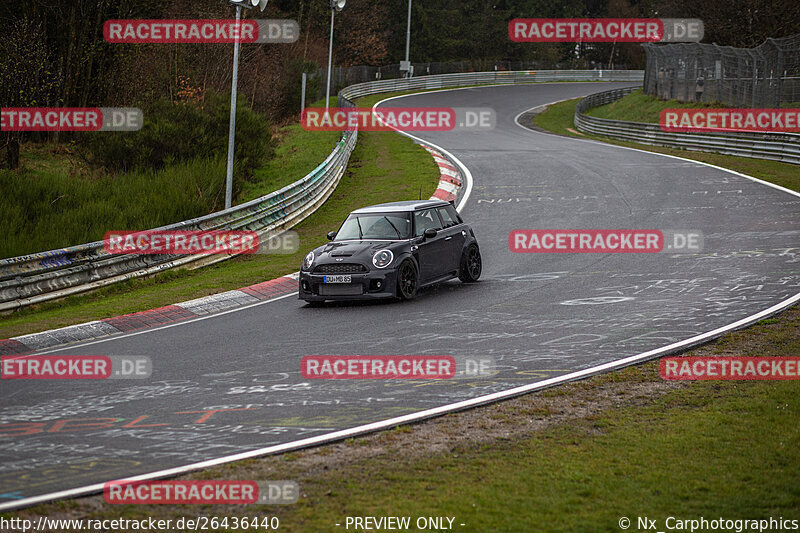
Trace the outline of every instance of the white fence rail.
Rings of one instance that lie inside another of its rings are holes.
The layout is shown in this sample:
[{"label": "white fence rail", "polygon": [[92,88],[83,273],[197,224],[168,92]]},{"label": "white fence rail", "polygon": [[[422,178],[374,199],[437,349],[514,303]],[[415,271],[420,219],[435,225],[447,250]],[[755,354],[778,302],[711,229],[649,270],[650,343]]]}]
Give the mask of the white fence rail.
[{"label": "white fence rail", "polygon": [[574,121],[578,131],[646,144],[671,147],[697,151],[715,152],[730,155],[771,160],[795,164],[800,164],[800,134],[786,133],[754,132],[686,133],[663,132],[658,124],[631,122],[594,117],[586,114],[589,109],[610,103],[618,100],[639,87],[631,87],[595,93],[581,100],[576,107]]}]

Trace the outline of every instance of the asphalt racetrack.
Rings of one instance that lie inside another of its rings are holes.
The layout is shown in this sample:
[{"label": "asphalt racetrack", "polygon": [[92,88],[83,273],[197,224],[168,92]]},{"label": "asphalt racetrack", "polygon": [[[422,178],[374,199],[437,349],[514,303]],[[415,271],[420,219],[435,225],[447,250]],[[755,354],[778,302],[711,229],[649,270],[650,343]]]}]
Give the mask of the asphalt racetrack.
[{"label": "asphalt racetrack", "polygon": [[[48,353],[84,355],[146,355],[153,360],[151,380],[4,381],[0,395],[0,507],[7,508],[96,489],[101,482],[175,468],[302,440],[512,389],[655,350],[722,327],[784,303],[800,293],[800,197],[729,172],[693,162],[526,130],[514,122],[517,115],[533,106],[631,84],[565,83],[478,88],[421,94],[392,100],[390,106],[492,107],[497,113],[497,127],[490,131],[425,133],[418,135],[455,155],[470,171],[475,183],[461,215],[473,226],[482,250],[484,268],[481,282],[467,286],[455,281],[422,291],[414,302],[347,304],[308,308],[293,295],[232,312],[92,343],[53,350]],[[509,250],[508,235],[514,229],[632,229],[701,230],[705,249],[697,254],[515,254]],[[448,355],[492,358],[498,369],[494,376],[433,381],[304,380],[299,371],[302,356],[331,355]]]}]

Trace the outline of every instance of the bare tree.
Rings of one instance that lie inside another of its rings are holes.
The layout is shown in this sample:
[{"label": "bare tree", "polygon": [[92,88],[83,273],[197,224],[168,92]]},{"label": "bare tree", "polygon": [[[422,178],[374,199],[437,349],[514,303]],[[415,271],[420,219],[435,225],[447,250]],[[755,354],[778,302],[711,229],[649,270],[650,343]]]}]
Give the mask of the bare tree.
[{"label": "bare tree", "polygon": [[[0,32],[5,37],[0,40],[0,107],[32,107],[53,105],[57,103],[57,95],[61,89],[62,81],[60,75],[55,71],[53,59],[47,48],[42,25],[31,21],[27,17],[19,19],[5,21]],[[13,170],[19,166],[19,151],[23,133],[18,131],[4,131],[2,135],[3,145],[6,150],[6,165]]]}]

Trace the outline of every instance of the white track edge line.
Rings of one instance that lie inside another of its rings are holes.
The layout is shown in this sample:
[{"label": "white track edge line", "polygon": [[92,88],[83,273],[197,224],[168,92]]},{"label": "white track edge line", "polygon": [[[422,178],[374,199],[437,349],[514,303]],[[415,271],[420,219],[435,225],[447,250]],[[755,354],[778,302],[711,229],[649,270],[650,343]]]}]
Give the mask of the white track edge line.
[{"label": "white track edge line", "polygon": [[21,356],[12,356],[16,358],[31,357],[60,351],[88,346],[120,339],[149,333],[213,318],[255,307],[296,295],[296,292],[292,291],[290,293],[265,300],[226,310],[168,324],[138,331],[113,335],[83,343],[74,344],[70,344],[40,351],[34,353]]}]

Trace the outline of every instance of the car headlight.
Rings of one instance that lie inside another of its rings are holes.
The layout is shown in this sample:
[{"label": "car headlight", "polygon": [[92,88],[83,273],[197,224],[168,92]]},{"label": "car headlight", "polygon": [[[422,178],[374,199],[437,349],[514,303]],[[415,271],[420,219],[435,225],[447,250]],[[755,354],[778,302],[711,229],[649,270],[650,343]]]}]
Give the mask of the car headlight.
[{"label": "car headlight", "polygon": [[391,264],[393,260],[393,253],[389,250],[380,250],[375,253],[372,259],[373,265],[378,268],[384,268]]},{"label": "car headlight", "polygon": [[313,251],[307,254],[304,259],[303,263],[303,267],[309,271],[313,263],[315,257]]}]

